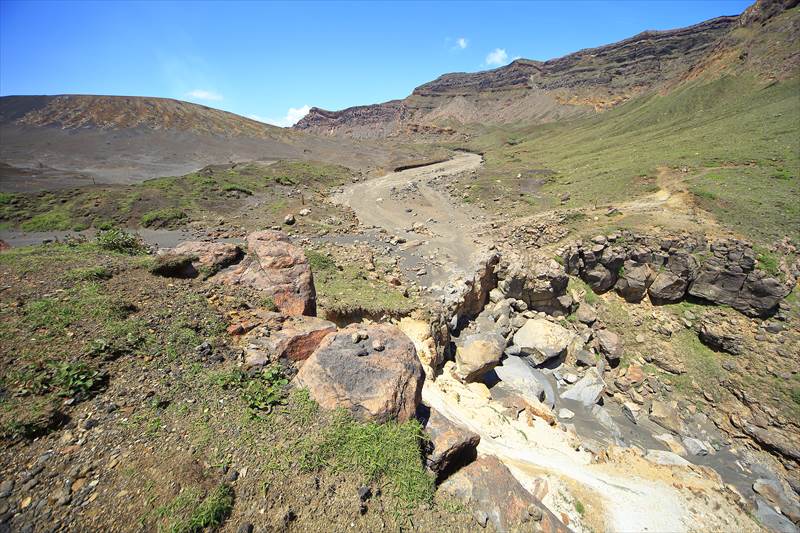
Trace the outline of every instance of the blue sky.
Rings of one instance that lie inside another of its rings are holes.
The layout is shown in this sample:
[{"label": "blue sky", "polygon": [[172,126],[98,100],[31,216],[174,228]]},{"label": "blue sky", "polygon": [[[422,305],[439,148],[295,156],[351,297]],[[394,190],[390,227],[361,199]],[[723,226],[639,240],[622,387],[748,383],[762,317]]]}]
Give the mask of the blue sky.
[{"label": "blue sky", "polygon": [[499,66],[517,57],[545,60],[581,49],[617,41],[648,29],[666,29],[690,25],[716,16],[738,14],[751,3],[739,0],[620,2],[408,2],[294,3],[224,2],[16,2],[0,0],[0,95],[82,93],[171,97],[187,100],[285,125],[300,116],[307,105],[335,109],[405,97],[417,86],[446,72],[482,70]]}]

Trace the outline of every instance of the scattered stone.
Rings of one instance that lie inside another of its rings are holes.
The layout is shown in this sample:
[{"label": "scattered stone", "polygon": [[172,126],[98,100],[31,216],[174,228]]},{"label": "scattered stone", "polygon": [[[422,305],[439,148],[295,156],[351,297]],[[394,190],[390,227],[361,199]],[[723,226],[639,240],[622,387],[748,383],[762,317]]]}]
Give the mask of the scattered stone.
[{"label": "scattered stone", "polygon": [[606,356],[609,362],[614,363],[618,363],[623,351],[622,341],[619,335],[608,330],[603,329],[595,332],[595,336],[598,342],[599,348]]},{"label": "scattered stone", "polygon": [[665,444],[670,450],[672,452],[678,455],[683,456],[687,455],[687,451],[681,443],[673,434],[669,433],[664,433],[666,434],[654,435],[654,438]]},{"label": "scattered stone", "polygon": [[281,324],[281,329],[264,334],[258,329],[245,337],[246,345],[244,361],[246,368],[260,368],[272,362],[283,359],[294,362],[302,362],[309,358],[325,337],[336,331],[336,326],[331,322],[316,317],[296,316],[286,317]]},{"label": "scattered stone", "polygon": [[574,418],[575,414],[574,412],[566,408],[561,408],[558,412],[558,416],[560,419],[569,420],[573,418]]},{"label": "scattered stone", "polygon": [[295,224],[296,220],[293,214],[287,214],[284,218],[283,224],[287,225],[291,225]]},{"label": "scattered stone", "polygon": [[677,434],[681,434],[683,430],[683,424],[679,415],[677,406],[677,402],[666,402],[655,400],[651,403],[649,418],[654,422],[664,428]]},{"label": "scattered stone", "polygon": [[212,275],[221,270],[240,261],[244,255],[239,245],[230,243],[222,243],[195,241],[186,241],[181,243],[169,252],[175,255],[192,257],[191,265],[195,272],[195,275],[199,274]]},{"label": "scattered stone", "polygon": [[[412,341],[395,326],[387,324],[375,324],[367,326],[352,325],[327,336],[298,372],[294,382],[299,386],[307,388],[312,398],[325,409],[346,408],[359,418],[383,422],[394,419],[403,422],[413,417],[420,402],[424,373]],[[351,335],[363,327],[371,339],[383,342],[385,349],[368,357],[359,357],[360,346],[352,344]]]},{"label": "scattered stone", "polygon": [[576,315],[577,320],[582,323],[589,325],[593,324],[597,319],[597,312],[593,307],[586,303],[582,303],[578,309]]},{"label": "scattered stone", "polygon": [[635,424],[638,424],[638,418],[641,410],[640,406],[633,402],[628,401],[628,402],[623,403],[622,408],[623,413],[629,420]]},{"label": "scattered stone", "polygon": [[555,403],[555,394],[552,387],[545,376],[533,367],[528,358],[516,356],[508,356],[501,364],[495,367],[494,371],[501,382],[517,392],[524,398],[533,399],[544,403],[552,408]]},{"label": "scattered stone", "polygon": [[735,355],[742,353],[743,349],[743,342],[739,334],[736,330],[726,328],[723,324],[709,320],[704,320],[700,325],[698,331],[698,337],[702,343],[717,351],[723,351]]}]

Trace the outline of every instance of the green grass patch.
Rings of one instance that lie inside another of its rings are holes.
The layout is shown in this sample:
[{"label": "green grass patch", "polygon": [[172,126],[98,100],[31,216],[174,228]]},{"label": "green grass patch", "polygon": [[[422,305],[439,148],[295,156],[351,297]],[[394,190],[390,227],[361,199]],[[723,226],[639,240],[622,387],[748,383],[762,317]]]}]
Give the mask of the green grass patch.
[{"label": "green grass patch", "polygon": [[[639,97],[608,111],[582,118],[532,126],[477,127],[480,132],[471,143],[471,148],[484,152],[486,163],[470,190],[491,206],[496,205],[522,216],[536,210],[557,207],[562,194],[569,194],[571,207],[612,204],[651,192],[659,167],[688,168],[687,181],[702,207],[710,209],[725,226],[744,231],[750,238],[771,239],[786,235],[797,239],[800,226],[798,176],[800,172],[800,111],[797,101],[800,80],[794,78],[767,85],[755,76],[745,74],[737,77],[726,76],[713,80],[696,80],[666,95],[655,94]],[[555,173],[545,178],[540,190],[541,197],[530,205],[520,201],[510,208],[508,202],[489,202],[497,196],[515,202],[520,199],[516,175],[537,168],[551,169]],[[505,142],[511,134],[520,141],[511,146]],[[713,172],[705,176],[695,169],[714,168]]]},{"label": "green grass patch", "polygon": [[402,316],[411,312],[415,307],[414,301],[389,284],[369,279],[365,271],[357,265],[337,265],[333,259],[315,250],[305,250],[313,272],[318,299],[327,316],[333,319],[341,317],[366,316],[379,317],[384,315],[395,316]]},{"label": "green grass patch", "polygon": [[113,276],[113,272],[108,268],[104,266],[94,266],[90,267],[81,267],[68,270],[65,276],[67,280],[84,281],[99,281],[111,279]]},{"label": "green grass patch", "polygon": [[187,218],[187,214],[182,210],[178,208],[162,208],[144,213],[141,218],[141,224],[146,227],[172,227],[183,221]]},{"label": "green grass patch", "polygon": [[75,222],[65,210],[60,210],[56,209],[51,211],[39,214],[34,216],[20,224],[20,228],[25,231],[41,232],[42,231],[64,231],[72,229]]},{"label": "green grass patch", "polygon": [[421,447],[425,438],[421,425],[416,419],[400,424],[393,422],[382,424],[356,421],[347,412],[338,412],[318,442],[312,443],[304,455],[302,463],[303,469],[310,470],[327,467],[337,471],[358,471],[366,482],[385,482],[393,495],[410,505],[432,502],[434,486],[433,478],[424,468],[421,457]]},{"label": "green grass patch", "polygon": [[240,192],[247,195],[252,195],[253,191],[247,188],[240,185],[228,184],[223,187],[223,191],[228,192]]},{"label": "green grass patch", "polygon": [[198,533],[209,528],[215,528],[223,524],[232,511],[235,497],[233,489],[229,485],[221,484],[205,494],[199,487],[189,487],[184,489],[169,503],[156,509],[155,515],[166,525],[159,527],[159,531],[171,533]]},{"label": "green grass patch", "polygon": [[129,255],[139,255],[147,252],[147,248],[142,239],[136,234],[130,233],[118,228],[106,230],[102,230],[97,233],[95,240],[97,246],[101,249]]}]

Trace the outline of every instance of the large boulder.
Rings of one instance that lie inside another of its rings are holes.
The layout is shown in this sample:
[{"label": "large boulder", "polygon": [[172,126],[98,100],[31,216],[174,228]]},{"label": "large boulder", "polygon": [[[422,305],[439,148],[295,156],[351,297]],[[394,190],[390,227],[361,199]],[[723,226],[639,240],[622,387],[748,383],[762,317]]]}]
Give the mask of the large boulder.
[{"label": "large boulder", "polygon": [[302,249],[293,245],[286,234],[279,231],[266,230],[252,233],[247,237],[248,255],[235,269],[222,273],[214,278],[224,283],[246,285],[263,292],[265,296],[270,297],[281,312],[291,315],[316,315],[316,295],[311,268]]},{"label": "large boulder", "polygon": [[722,269],[714,262],[708,261],[703,267],[695,280],[690,286],[688,291],[690,295],[708,300],[715,303],[727,305],[732,305],[736,302],[739,293],[747,277],[747,273],[726,270]]},{"label": "large boulder", "polygon": [[565,295],[569,279],[563,267],[554,260],[547,261],[541,258],[523,264],[521,261],[512,263],[502,272],[498,287],[506,297],[524,301],[530,309],[546,312],[552,314],[563,314],[565,310],[563,305],[559,298]]},{"label": "large boulder", "polygon": [[658,273],[652,283],[648,288],[648,293],[653,303],[659,304],[674,303],[683,299],[685,295],[689,283],[687,279],[681,277],[670,271],[666,270]]},{"label": "large boulder", "polygon": [[572,338],[572,334],[562,326],[544,319],[530,319],[515,334],[513,338],[513,344],[519,347],[522,353],[530,358],[535,364],[539,365],[555,357],[562,355],[567,348]]},{"label": "large boulder", "polygon": [[316,349],[325,337],[336,330],[336,324],[316,317],[296,316],[288,316],[275,328],[270,328],[265,331],[261,328],[256,328],[246,335],[245,340],[246,345],[244,363],[247,368],[259,368],[280,359],[284,359],[294,362],[301,362],[306,360]]},{"label": "large boulder", "polygon": [[566,533],[570,530],[550,512],[540,501],[524,488],[503,463],[495,456],[484,456],[450,476],[441,486],[440,490],[460,501],[468,508],[474,510],[476,515],[491,523],[498,532],[521,530],[527,524],[530,529],[532,521],[538,523],[536,530],[546,533]]},{"label": "large boulder", "polygon": [[585,272],[584,280],[595,293],[602,293],[607,291],[613,287],[617,280],[617,274],[611,271],[601,264],[599,264]]},{"label": "large boulder", "polygon": [[504,337],[497,333],[479,333],[468,336],[456,350],[456,372],[463,381],[475,381],[499,363],[506,345]]},{"label": "large boulder", "polygon": [[477,455],[476,449],[480,441],[480,435],[455,424],[432,408],[423,427],[430,439],[426,451],[426,466],[440,479],[457,468],[474,460]]},{"label": "large boulder", "polygon": [[312,398],[324,409],[346,408],[359,419],[383,422],[390,420],[406,421],[413,417],[420,402],[424,373],[412,341],[395,326],[387,324],[364,325],[354,324],[326,337],[298,372],[295,382],[298,387],[307,388]]},{"label": "large boulder", "polygon": [[766,317],[774,312],[783,298],[787,296],[790,291],[776,279],[764,275],[759,271],[749,273],[738,296],[732,305],[736,309],[746,315],[756,317]]},{"label": "large boulder", "polygon": [[568,399],[577,401],[588,407],[597,403],[600,399],[605,388],[605,383],[599,371],[595,368],[590,368],[582,378],[568,389],[560,396],[564,399]]},{"label": "large boulder", "polygon": [[236,263],[242,259],[243,253],[239,245],[231,243],[192,241],[186,241],[179,244],[168,252],[178,256],[189,256],[193,257],[192,264],[197,273],[203,274],[209,276],[231,265]]},{"label": "large boulder", "polygon": [[542,373],[534,368],[527,358],[512,355],[503,360],[501,364],[495,367],[494,371],[500,380],[525,398],[540,401],[554,408],[555,396],[552,385]]},{"label": "large boulder", "polygon": [[632,261],[626,261],[622,273],[615,286],[617,291],[627,302],[636,303],[640,302],[643,298],[654,279],[655,274],[648,264],[638,264]]}]

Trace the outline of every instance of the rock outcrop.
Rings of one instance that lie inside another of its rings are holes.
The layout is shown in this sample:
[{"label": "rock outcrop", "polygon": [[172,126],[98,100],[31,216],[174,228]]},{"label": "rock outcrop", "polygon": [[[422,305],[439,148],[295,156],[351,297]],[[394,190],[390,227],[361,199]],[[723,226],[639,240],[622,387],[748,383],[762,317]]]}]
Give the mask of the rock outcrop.
[{"label": "rock outcrop", "polygon": [[474,73],[449,73],[418,87],[405,99],[335,111],[314,108],[293,127],[320,134],[361,138],[382,138],[412,132],[419,134],[433,131],[439,134],[452,134],[452,130],[436,126],[454,123],[482,123],[499,124],[523,121],[531,123],[549,122],[556,119],[585,114],[611,107],[641,92],[655,87],[686,72],[694,63],[708,53],[725,34],[737,25],[737,17],[719,17],[690,27],[664,31],[648,31],[610,45],[584,50],[544,62],[519,58],[500,68]]},{"label": "rock outcrop", "polygon": [[413,417],[420,402],[424,373],[412,341],[395,326],[387,324],[364,325],[354,324],[325,337],[319,346],[303,365],[294,380],[298,387],[307,388],[312,398],[324,409],[347,408],[356,418],[381,422],[391,420],[406,421]]},{"label": "rock outcrop", "polygon": [[562,250],[561,257],[568,273],[579,276],[596,292],[601,293],[613,288],[629,302],[640,302],[647,294],[655,304],[673,303],[690,296],[721,305],[728,305],[750,317],[765,317],[774,313],[782,299],[790,292],[793,280],[783,281],[759,268],[757,255],[749,244],[734,240],[722,240],[709,243],[703,238],[686,235],[656,239],[624,231],[606,236],[597,236],[589,243],[579,242]]}]

